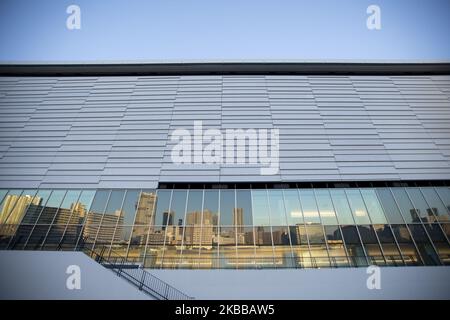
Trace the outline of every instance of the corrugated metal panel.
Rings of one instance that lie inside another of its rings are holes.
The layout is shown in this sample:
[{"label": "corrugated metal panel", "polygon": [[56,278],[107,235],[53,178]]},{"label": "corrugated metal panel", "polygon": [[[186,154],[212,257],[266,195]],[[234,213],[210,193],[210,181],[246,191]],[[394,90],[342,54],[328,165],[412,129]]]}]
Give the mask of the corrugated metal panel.
[{"label": "corrugated metal panel", "polygon": [[[88,187],[155,188],[159,182],[240,182],[263,181],[378,180],[450,179],[450,76],[301,76],[228,75],[222,76],[58,77],[0,77],[0,187]],[[204,129],[267,129],[278,128],[280,132],[280,172],[271,176],[260,175],[260,164],[220,165],[174,165],[170,156],[174,142],[170,141],[170,133],[177,128],[185,128],[192,131],[194,120],[202,120]]]}]

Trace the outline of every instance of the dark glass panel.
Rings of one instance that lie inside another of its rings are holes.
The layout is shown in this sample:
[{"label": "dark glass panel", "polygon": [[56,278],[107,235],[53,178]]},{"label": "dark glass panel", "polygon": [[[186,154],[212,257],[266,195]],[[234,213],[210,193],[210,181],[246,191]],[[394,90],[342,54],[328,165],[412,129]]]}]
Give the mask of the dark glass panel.
[{"label": "dark glass panel", "polygon": [[377,191],[378,195],[383,207],[387,219],[390,224],[400,224],[404,223],[404,221],[399,210],[391,191],[389,188],[378,188]]},{"label": "dark glass panel", "polygon": [[339,223],[342,224],[347,225],[354,224],[354,221],[351,212],[351,210],[348,203],[347,198],[343,189],[329,189],[330,192]]},{"label": "dark glass panel", "polygon": [[336,226],[328,226],[328,225],[324,227],[325,233],[325,238],[327,243],[329,255],[330,256],[331,266],[336,267],[345,267],[349,266],[349,264],[342,236],[339,226],[335,225]]},{"label": "dark glass panel", "polygon": [[410,234],[406,226],[404,225],[392,225],[392,230],[395,237],[398,243],[404,259],[405,265],[423,265],[422,261],[415,247]]},{"label": "dark glass panel", "polygon": [[422,225],[411,224],[409,227],[410,231],[419,251],[421,256],[424,261],[425,265],[439,265],[441,264],[439,260],[438,256],[431,243]]},{"label": "dark glass panel", "polygon": [[313,267],[328,267],[330,266],[324,233],[321,225],[306,225],[306,229],[308,236]]},{"label": "dark glass panel", "polygon": [[393,237],[392,231],[389,225],[374,225],[373,227],[377,235],[384,253],[385,258],[388,265],[403,265],[403,260],[401,256],[400,252],[395,242],[394,235]]},{"label": "dark glass panel", "polygon": [[252,190],[253,208],[253,217],[254,223],[253,221],[254,226],[270,226],[269,207],[266,190]]},{"label": "dark glass panel", "polygon": [[290,227],[291,238],[295,264],[299,267],[304,268],[308,268],[312,267],[311,257],[309,248],[308,239],[306,232],[306,227],[302,224],[298,224]]},{"label": "dark glass panel", "polygon": [[446,265],[450,265],[450,246],[444,234],[438,224],[426,224],[425,227],[435,247],[438,252],[441,262]]},{"label": "dark glass panel", "polygon": [[362,240],[362,242],[365,248],[366,253],[369,259],[370,264],[377,265],[385,265],[386,263],[385,261],[373,227],[370,225],[359,225],[358,230]]},{"label": "dark glass panel", "polygon": [[283,190],[284,195],[285,205],[287,216],[287,220],[289,225],[295,225],[299,223],[303,223],[303,217],[300,205],[298,192],[299,191],[290,189],[285,189],[287,190]]},{"label": "dark glass panel", "polygon": [[334,225],[338,224],[335,212],[331,198],[328,189],[317,189],[316,191],[315,189],[315,194],[318,206],[320,217],[323,225]]},{"label": "dark glass panel", "polygon": [[25,249],[34,250],[38,250],[43,244],[48,231],[49,231],[50,225],[35,225],[35,226],[31,234],[26,243],[25,248]]},{"label": "dark glass panel", "polygon": [[419,214],[411,202],[404,188],[392,188],[392,191],[397,202],[400,208],[402,215],[404,219],[407,223],[416,223],[420,222]]},{"label": "dark glass panel", "polygon": [[64,248],[68,250],[74,249],[80,236],[82,232],[82,225],[68,225],[60,241],[60,245]]},{"label": "dark glass panel", "polygon": [[4,224],[6,225],[0,225],[0,250],[6,249],[16,232],[19,226],[15,224],[14,225],[8,224]]},{"label": "dark glass panel", "polygon": [[234,219],[233,220],[233,215],[235,211],[235,191],[234,189],[232,190],[221,190],[220,195],[220,225],[225,226],[229,226],[233,225]]},{"label": "dark glass panel", "polygon": [[21,223],[23,224],[20,224],[17,230],[10,243],[8,248],[14,250],[19,250],[24,248],[24,246],[29,238],[34,227],[34,225],[25,224]]},{"label": "dark glass panel", "polygon": [[300,198],[300,202],[302,207],[303,215],[305,223],[321,223],[320,219],[313,190],[311,189],[299,189]]},{"label": "dark glass panel", "polygon": [[344,240],[346,245],[347,251],[351,264],[357,266],[363,266],[367,265],[367,260],[366,262],[364,251],[359,238],[356,226],[352,226],[346,225],[341,228]]},{"label": "dark glass panel", "polygon": [[424,187],[420,188],[428,204],[427,212],[429,219],[431,222],[435,219],[431,218],[435,216],[438,221],[448,221],[449,219],[448,213],[446,208],[433,187]]}]

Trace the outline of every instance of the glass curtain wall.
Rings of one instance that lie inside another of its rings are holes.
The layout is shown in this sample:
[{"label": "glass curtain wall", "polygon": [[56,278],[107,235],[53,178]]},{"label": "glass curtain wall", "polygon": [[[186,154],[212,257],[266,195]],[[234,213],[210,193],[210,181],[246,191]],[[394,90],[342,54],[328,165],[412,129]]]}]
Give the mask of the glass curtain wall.
[{"label": "glass curtain wall", "polygon": [[120,257],[148,268],[183,268],[196,269],[229,268],[234,269],[277,268],[357,267],[372,264],[384,266],[425,265],[450,265],[450,189],[444,186],[426,187],[330,188],[277,188],[258,185],[250,188],[236,188],[232,185],[225,188],[145,189],[53,190],[43,189],[17,190],[0,189],[0,249],[31,250],[96,250],[113,257]]}]

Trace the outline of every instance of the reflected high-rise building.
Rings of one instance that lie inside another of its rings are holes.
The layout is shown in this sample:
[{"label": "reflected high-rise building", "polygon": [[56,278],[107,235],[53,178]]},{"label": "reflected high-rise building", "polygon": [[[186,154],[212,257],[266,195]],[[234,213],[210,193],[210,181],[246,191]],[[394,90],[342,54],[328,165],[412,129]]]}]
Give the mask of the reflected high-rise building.
[{"label": "reflected high-rise building", "polygon": [[244,233],[244,229],[243,212],[243,208],[234,208],[232,218],[233,216],[233,225],[234,227],[235,225],[237,234],[240,235]]},{"label": "reflected high-rise building", "polygon": [[172,225],[173,225],[173,221],[174,213],[173,211],[167,211],[163,212],[163,220],[162,222],[163,226]]},{"label": "reflected high-rise building", "polygon": [[137,206],[135,221],[135,225],[150,225],[152,228],[155,224],[155,206],[157,199],[156,193],[150,192],[141,192]]},{"label": "reflected high-rise building", "polygon": [[42,200],[40,197],[34,197],[30,195],[21,195],[23,196],[15,195],[7,195],[3,201],[3,205],[0,214],[0,224],[18,224],[21,220],[25,213],[25,211],[29,205],[33,205],[37,206],[41,204]]}]

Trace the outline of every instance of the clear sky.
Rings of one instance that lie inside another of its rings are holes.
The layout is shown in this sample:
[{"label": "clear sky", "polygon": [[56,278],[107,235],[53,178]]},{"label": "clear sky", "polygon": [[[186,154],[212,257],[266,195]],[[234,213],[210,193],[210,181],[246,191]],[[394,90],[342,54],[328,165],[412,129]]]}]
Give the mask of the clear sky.
[{"label": "clear sky", "polygon": [[[79,61],[102,60],[168,60],[193,59],[208,60],[301,59],[316,60],[357,59],[450,60],[450,0],[313,0],[309,1],[293,0],[141,0],[41,0],[37,1],[13,0],[0,0],[0,61]],[[81,30],[69,30],[66,26],[66,7],[76,3],[81,9]],[[367,7],[376,3],[381,9],[381,30],[370,30],[366,27]]]}]

